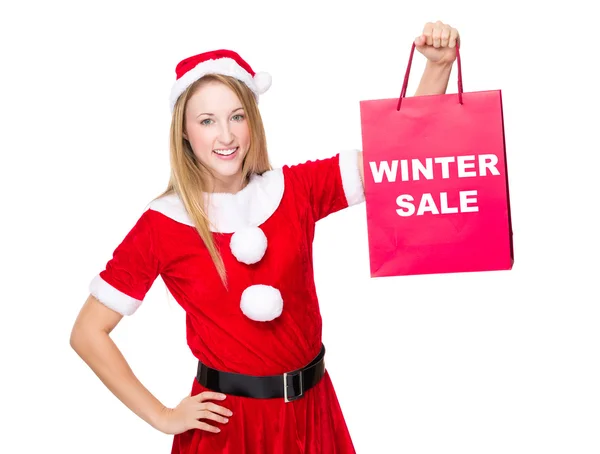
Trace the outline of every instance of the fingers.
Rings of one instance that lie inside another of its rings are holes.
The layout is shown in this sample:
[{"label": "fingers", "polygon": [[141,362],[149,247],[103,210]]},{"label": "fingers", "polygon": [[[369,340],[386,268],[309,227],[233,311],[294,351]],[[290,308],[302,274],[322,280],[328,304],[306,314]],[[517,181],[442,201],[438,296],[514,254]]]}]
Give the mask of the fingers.
[{"label": "fingers", "polygon": [[440,43],[441,47],[446,47],[448,46],[451,32],[451,27],[447,26],[443,26],[441,30],[440,35]]},{"label": "fingers", "polygon": [[440,47],[441,41],[441,31],[443,27],[443,24],[439,21],[437,21],[434,25],[432,33],[432,42],[433,47],[438,48]]},{"label": "fingers", "polygon": [[423,35],[425,39],[425,43],[429,46],[433,45],[433,36],[434,24],[430,22],[429,22],[425,24],[422,35]]},{"label": "fingers", "polygon": [[421,41],[414,41],[418,45],[428,44],[428,46],[432,46],[436,48],[447,47],[455,47],[456,43],[459,42],[458,30],[440,21],[436,21],[435,23],[431,22],[426,23],[423,29],[422,38],[416,38]]},{"label": "fingers", "polygon": [[418,46],[422,46],[426,44],[426,37],[423,35],[421,35],[415,39],[415,45]]},{"label": "fingers", "polygon": [[203,422],[199,421],[195,424],[194,423],[194,428],[214,433],[219,433],[220,429]]},{"label": "fingers", "polygon": [[209,391],[205,391],[191,397],[196,403],[192,406],[196,410],[195,415],[195,420],[199,422],[193,426],[197,428],[215,433],[220,431],[220,429],[198,420],[202,419],[209,420],[225,424],[229,422],[228,418],[233,415],[232,411],[209,400],[223,400],[227,397],[225,394]]},{"label": "fingers", "polygon": [[230,420],[229,419],[225,417],[212,412],[207,410],[202,410],[198,411],[196,419],[206,419],[211,420],[222,423],[226,423]]},{"label": "fingers", "polygon": [[232,416],[233,413],[228,409],[210,402],[206,402],[206,403],[201,404],[200,408],[206,410],[225,416]]},{"label": "fingers", "polygon": [[225,408],[217,405],[211,402],[205,402],[200,404],[202,408],[198,410],[195,416],[196,424],[193,426],[199,429],[215,433],[220,432],[220,429],[200,420],[209,420],[224,424],[228,424],[229,420],[226,416],[232,416],[232,412]]},{"label": "fingers", "polygon": [[458,42],[460,46],[460,42],[458,30],[455,28],[451,28],[450,30],[449,47],[454,48]]},{"label": "fingers", "polygon": [[209,391],[205,391],[193,396],[192,397],[199,402],[202,402],[206,400],[223,400],[227,397],[226,396],[225,394]]}]

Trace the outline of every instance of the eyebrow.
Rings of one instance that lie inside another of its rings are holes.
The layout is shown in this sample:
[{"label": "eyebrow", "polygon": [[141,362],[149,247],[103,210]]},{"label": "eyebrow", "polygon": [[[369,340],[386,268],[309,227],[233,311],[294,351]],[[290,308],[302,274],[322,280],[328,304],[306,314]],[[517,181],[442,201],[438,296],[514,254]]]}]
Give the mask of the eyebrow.
[{"label": "eyebrow", "polygon": [[[212,113],[201,113],[197,115],[197,118],[203,115],[214,116],[214,114]],[[230,113],[230,114],[243,109],[243,107],[239,107],[235,109]]]}]

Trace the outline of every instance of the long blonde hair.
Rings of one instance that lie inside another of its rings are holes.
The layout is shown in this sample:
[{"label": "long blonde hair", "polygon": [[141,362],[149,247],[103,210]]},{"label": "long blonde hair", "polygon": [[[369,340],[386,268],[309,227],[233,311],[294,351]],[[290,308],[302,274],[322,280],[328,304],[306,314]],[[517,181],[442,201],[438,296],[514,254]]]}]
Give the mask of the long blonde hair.
[{"label": "long blonde hair", "polygon": [[261,174],[272,169],[268,156],[265,132],[262,120],[255,97],[248,87],[237,79],[228,76],[212,74],[203,77],[191,85],[178,99],[173,110],[170,131],[170,160],[171,172],[167,188],[157,199],[166,195],[175,194],[179,196],[188,214],[206,247],[212,259],[224,286],[227,287],[227,275],[221,255],[214,241],[205,204],[204,195],[208,190],[212,175],[211,170],[198,160],[195,156],[189,142],[184,138],[185,116],[185,108],[188,101],[204,81],[217,81],[229,87],[237,96],[240,101],[245,112],[248,123],[250,135],[250,146],[242,164],[243,186],[247,184],[252,174]]}]

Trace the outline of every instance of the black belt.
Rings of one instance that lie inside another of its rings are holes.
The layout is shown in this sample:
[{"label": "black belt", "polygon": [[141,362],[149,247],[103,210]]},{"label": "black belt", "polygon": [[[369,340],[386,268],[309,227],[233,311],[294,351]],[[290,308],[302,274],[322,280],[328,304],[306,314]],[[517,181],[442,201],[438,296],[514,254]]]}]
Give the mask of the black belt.
[{"label": "black belt", "polygon": [[303,396],[305,392],[317,384],[324,374],[325,370],[324,357],[326,348],[322,345],[320,352],[307,366],[296,370],[278,375],[266,376],[255,376],[219,371],[205,365],[199,361],[196,380],[203,386],[213,391],[238,396],[258,398],[272,398],[283,397],[286,403],[296,400]]}]

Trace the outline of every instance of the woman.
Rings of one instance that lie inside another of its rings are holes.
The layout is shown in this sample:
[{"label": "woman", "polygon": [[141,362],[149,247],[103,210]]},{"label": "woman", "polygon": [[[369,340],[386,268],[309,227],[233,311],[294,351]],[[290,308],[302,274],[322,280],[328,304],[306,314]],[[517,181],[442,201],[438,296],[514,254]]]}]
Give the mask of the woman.
[{"label": "woman", "polygon": [[[359,151],[340,153],[330,158],[274,169],[270,167],[262,121],[256,100],[270,87],[270,77],[256,72],[235,52],[223,50],[196,55],[180,62],[171,96],[172,120],[170,136],[171,176],[167,190],[150,204],[114,252],[112,258],[90,284],[90,294],[73,327],[70,344],[112,392],[135,413],[158,430],[174,436],[172,453],[355,453],[335,391],[324,364],[325,349],[321,342],[321,318],[313,280],[312,243],[316,221],[364,199],[362,157]],[[190,394],[176,408],[166,408],[138,381],[109,335],[124,315],[134,314],[158,275],[187,314],[187,342],[199,363]],[[445,93],[459,33],[444,23],[428,23],[414,44],[429,59],[416,95]]]}]

